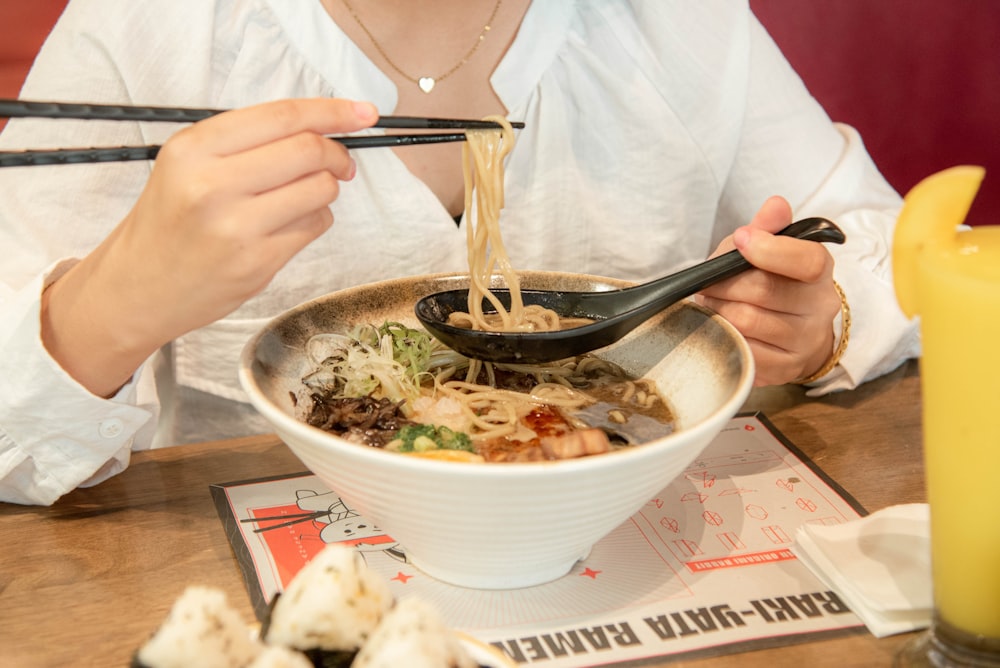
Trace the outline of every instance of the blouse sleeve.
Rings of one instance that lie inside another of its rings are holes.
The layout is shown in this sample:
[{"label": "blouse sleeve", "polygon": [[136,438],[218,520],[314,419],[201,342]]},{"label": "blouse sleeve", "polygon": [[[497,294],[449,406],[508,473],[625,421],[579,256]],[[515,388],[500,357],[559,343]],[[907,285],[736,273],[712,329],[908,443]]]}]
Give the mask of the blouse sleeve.
[{"label": "blouse sleeve", "polygon": [[718,200],[711,240],[713,247],[740,226],[748,223],[768,197],[780,194],[792,204],[794,218],[821,216],[835,221],[846,232],[846,244],[826,246],[835,259],[835,278],[845,292],[851,315],[851,329],[845,354],[831,372],[811,385],[811,395],[853,388],[921,354],[917,323],[908,320],[899,309],[892,284],[891,241],[902,200],[881,175],[855,129],[833,121],[811,94],[744,0],[703,0],[697,3],[644,0],[630,0],[639,36],[621,42],[634,51],[636,63],[657,86],[672,112],[677,115],[718,182]]},{"label": "blouse sleeve", "polygon": [[890,371],[921,352],[917,324],[907,319],[898,307],[892,282],[891,245],[895,222],[901,207],[901,198],[882,177],[857,132],[847,125],[832,122],[804,85],[760,23],[750,14],[747,21],[748,40],[746,102],[739,147],[727,179],[720,208],[721,234],[748,220],[769,195],[782,195],[791,202],[795,217],[822,216],[834,220],[844,231],[848,240],[842,245],[826,245],[835,260],[835,278],[844,290],[852,318],[847,349],[839,364],[828,374],[811,385],[810,395],[851,388]]},{"label": "blouse sleeve", "polygon": [[[96,483],[126,468],[131,449],[150,447],[158,409],[150,365],[144,365],[118,394],[108,400],[91,394],[62,369],[46,350],[40,338],[40,304],[43,290],[77,259],[89,253],[127,213],[148,177],[149,166],[142,163],[4,168],[0,182],[0,244],[5,256],[0,265],[0,429],[0,501],[27,504],[49,504],[76,487]],[[91,101],[95,99],[128,101],[128,86],[116,63],[121,55],[112,35],[107,42],[94,39],[103,20],[128,3],[105,0],[97,2],[71,2],[46,42],[22,91],[21,98]],[[12,118],[0,136],[0,148],[7,150],[77,146],[115,146],[146,143],[137,124]]]},{"label": "blouse sleeve", "polygon": [[46,280],[58,272],[47,272],[15,294],[7,292],[0,302],[0,339],[4,353],[0,360],[0,502],[48,505],[76,487],[98,482],[127,467],[132,446],[138,434],[147,441],[152,437],[143,427],[148,424],[155,425],[156,405],[149,402],[150,392],[143,386],[150,381],[139,374],[110,399],[100,399],[75,382],[47,353],[41,343],[39,321],[39,298]]}]

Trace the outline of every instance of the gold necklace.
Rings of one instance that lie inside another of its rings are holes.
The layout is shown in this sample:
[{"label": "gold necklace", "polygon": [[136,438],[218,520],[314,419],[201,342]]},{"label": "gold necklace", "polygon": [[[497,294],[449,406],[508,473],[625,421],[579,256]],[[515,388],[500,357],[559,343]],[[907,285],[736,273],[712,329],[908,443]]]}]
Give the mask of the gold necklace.
[{"label": "gold necklace", "polygon": [[348,0],[343,0],[344,5],[358,25],[371,41],[373,46],[383,59],[399,74],[407,80],[416,84],[425,93],[430,93],[437,83],[447,78],[460,68],[473,56],[488,33],[501,5],[502,0],[497,1],[489,18],[471,48],[458,63],[443,73],[435,77],[428,76],[414,77],[408,74],[395,64],[362,21]]}]

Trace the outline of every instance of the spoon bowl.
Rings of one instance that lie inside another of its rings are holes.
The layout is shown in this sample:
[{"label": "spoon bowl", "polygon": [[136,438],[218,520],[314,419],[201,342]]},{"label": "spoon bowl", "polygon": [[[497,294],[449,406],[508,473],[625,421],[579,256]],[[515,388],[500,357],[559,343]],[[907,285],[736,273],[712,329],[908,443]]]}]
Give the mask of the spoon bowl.
[{"label": "spoon bowl", "polygon": [[[415,308],[415,314],[427,331],[453,350],[468,357],[491,362],[533,364],[550,362],[591,352],[616,342],[646,320],[675,303],[713,284],[741,273],[752,266],[735,250],[667,276],[629,288],[599,292],[521,290],[524,305],[539,305],[554,311],[562,317],[585,318],[594,321],[580,326],[556,331],[504,332],[473,330],[448,324],[448,318],[453,312],[468,312],[468,290],[464,289],[434,293],[419,300]],[[846,238],[841,229],[825,218],[814,217],[796,221],[777,234],[818,242],[843,243]],[[510,291],[496,288],[493,293],[505,308],[510,308]],[[490,312],[493,307],[484,300],[484,311]]]}]

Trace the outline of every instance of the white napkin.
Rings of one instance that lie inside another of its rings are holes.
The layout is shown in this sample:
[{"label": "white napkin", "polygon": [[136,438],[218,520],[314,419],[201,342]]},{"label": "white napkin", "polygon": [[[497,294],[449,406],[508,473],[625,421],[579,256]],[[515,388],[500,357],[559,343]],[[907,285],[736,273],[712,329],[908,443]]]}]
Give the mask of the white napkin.
[{"label": "white napkin", "polygon": [[792,550],[827,586],[836,591],[877,638],[923,628],[929,626],[933,607],[930,559],[929,510],[927,504],[907,504],[888,507],[861,519],[838,525],[805,524],[798,529]]}]

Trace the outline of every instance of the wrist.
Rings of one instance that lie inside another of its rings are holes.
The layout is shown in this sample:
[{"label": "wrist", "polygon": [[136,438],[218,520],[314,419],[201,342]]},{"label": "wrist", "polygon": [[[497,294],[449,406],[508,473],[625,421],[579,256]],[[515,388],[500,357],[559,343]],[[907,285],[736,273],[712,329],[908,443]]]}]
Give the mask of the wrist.
[{"label": "wrist", "polygon": [[75,380],[96,396],[112,397],[132,376],[150,354],[159,347],[159,343],[132,341],[122,334],[125,330],[117,317],[112,292],[101,290],[92,284],[89,276],[85,276],[85,260],[46,288],[41,297],[40,327],[42,343],[51,357]]},{"label": "wrist", "polygon": [[[843,289],[835,280],[833,284],[840,299],[841,308],[838,318],[840,322],[839,331],[839,336],[835,335],[832,353],[816,371],[802,378],[792,382],[796,384],[804,385],[816,382],[827,375],[836,368],[846,351],[850,339],[851,317],[850,307]],[[835,329],[837,325],[836,319],[834,325]]]}]

